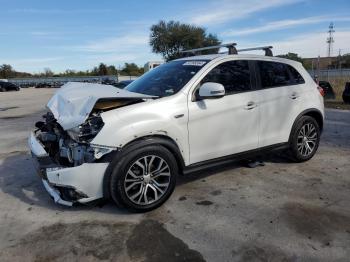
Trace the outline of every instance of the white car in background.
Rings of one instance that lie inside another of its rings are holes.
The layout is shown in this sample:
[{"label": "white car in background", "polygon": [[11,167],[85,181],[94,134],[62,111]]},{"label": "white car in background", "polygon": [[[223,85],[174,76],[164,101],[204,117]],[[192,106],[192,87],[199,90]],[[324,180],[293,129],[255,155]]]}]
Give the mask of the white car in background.
[{"label": "white car in background", "polygon": [[163,64],[145,74],[122,90],[112,86],[86,83],[68,83],[55,93],[47,105],[49,110],[43,122],[36,123],[36,129],[28,139],[32,154],[37,161],[39,173],[47,190],[57,203],[67,205],[86,203],[103,198],[112,200],[119,205],[135,211],[147,211],[158,207],[168,199],[175,187],[177,175],[238,158],[244,158],[267,151],[278,149],[287,150],[292,158],[299,163],[313,157],[318,147],[324,118],[323,98],[317,85],[300,63],[276,57],[252,55],[222,54],[182,58]]}]

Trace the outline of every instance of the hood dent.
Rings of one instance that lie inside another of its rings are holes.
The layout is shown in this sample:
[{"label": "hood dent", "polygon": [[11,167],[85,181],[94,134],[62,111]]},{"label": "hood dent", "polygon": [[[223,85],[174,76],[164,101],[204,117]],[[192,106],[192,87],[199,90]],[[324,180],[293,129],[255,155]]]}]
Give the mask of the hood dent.
[{"label": "hood dent", "polygon": [[104,99],[111,99],[115,100],[119,98],[124,100],[129,99],[134,100],[155,98],[154,97],[142,94],[130,92],[125,90],[119,89],[113,86],[108,85],[85,83],[69,82],[60,88],[48,102],[47,106],[53,114],[57,121],[65,131],[66,130],[73,128],[85,122],[85,121],[93,109],[97,101],[102,98]]}]

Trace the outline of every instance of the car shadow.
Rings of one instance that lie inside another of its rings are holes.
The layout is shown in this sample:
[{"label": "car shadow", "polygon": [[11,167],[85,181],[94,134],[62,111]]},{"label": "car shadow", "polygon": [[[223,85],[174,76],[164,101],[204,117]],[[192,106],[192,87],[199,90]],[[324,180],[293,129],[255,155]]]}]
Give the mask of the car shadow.
[{"label": "car shadow", "polygon": [[264,163],[262,164],[269,163],[275,163],[290,164],[294,164],[287,156],[284,152],[272,152],[245,159],[237,160],[233,159],[229,163],[221,164],[208,168],[203,169],[198,171],[192,172],[182,176],[179,176],[177,183],[179,185],[185,184],[194,181],[204,179],[215,174],[223,172],[230,170],[234,171],[235,169],[244,168],[259,168],[259,164],[255,167],[250,167],[250,163],[257,161]]},{"label": "car shadow", "polygon": [[39,176],[37,175],[32,162],[31,156],[26,152],[13,152],[8,154],[3,158],[4,154],[0,160],[0,188],[2,192],[20,200],[21,201],[31,206],[35,206],[44,207],[56,211],[75,211],[90,210],[107,213],[120,214],[132,214],[124,209],[117,208],[113,203],[102,201],[96,202],[90,205],[78,205],[73,207],[68,207],[56,204],[54,202],[46,191]]}]

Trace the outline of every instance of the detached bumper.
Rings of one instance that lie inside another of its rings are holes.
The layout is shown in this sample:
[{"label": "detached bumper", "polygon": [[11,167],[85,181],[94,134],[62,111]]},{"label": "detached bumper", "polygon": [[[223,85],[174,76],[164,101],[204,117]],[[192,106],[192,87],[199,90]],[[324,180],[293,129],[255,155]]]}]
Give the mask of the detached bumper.
[{"label": "detached bumper", "polygon": [[45,188],[56,203],[68,206],[71,206],[75,203],[86,203],[103,197],[103,177],[109,163],[85,163],[79,166],[69,167],[60,166],[53,161],[45,150],[44,147],[32,131],[28,140],[28,144],[33,158],[33,161],[39,175],[42,179]]}]

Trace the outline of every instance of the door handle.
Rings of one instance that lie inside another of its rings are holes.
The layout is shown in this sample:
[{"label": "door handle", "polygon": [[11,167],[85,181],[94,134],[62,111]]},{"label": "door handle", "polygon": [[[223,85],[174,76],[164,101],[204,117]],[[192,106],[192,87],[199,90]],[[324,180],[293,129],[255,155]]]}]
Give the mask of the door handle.
[{"label": "door handle", "polygon": [[299,97],[298,93],[294,92],[290,95],[290,98],[294,100],[298,98]]},{"label": "door handle", "polygon": [[255,102],[251,101],[250,102],[249,101],[245,107],[246,110],[250,110],[255,108],[256,106],[257,108],[257,104]]}]

